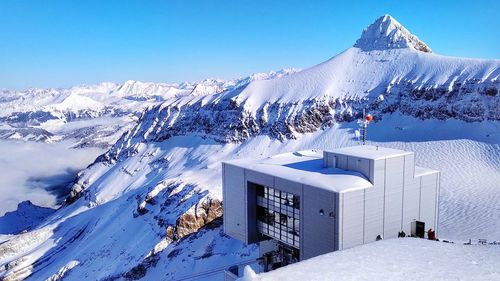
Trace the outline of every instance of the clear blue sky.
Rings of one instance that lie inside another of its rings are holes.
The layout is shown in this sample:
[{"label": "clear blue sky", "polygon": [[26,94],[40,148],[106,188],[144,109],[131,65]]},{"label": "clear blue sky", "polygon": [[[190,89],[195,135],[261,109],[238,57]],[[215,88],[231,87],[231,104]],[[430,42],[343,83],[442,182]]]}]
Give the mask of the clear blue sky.
[{"label": "clear blue sky", "polygon": [[436,53],[453,56],[500,59],[500,1],[395,1],[292,1],[247,1],[241,0],[159,1],[50,0],[46,1],[0,0],[0,89],[24,89],[30,87],[66,87],[78,84],[90,84],[106,81],[121,82],[128,79],[161,82],[174,82],[200,80],[206,78],[230,78],[289,67],[305,68],[324,61],[352,45],[366,26],[385,13],[390,14],[430,46]]}]

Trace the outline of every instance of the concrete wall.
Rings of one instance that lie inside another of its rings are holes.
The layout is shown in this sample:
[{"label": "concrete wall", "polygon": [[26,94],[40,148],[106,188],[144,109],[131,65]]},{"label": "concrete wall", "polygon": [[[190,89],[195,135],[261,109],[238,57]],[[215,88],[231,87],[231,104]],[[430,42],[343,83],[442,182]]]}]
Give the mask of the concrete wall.
[{"label": "concrete wall", "polygon": [[342,240],[341,242],[343,250],[354,246],[363,244],[364,238],[364,222],[365,210],[364,206],[365,200],[365,190],[360,190],[344,193],[341,200],[343,217],[342,224],[340,227],[342,230]]},{"label": "concrete wall", "polygon": [[247,241],[246,206],[246,193],[245,172],[243,168],[242,168],[225,163],[223,163],[223,210],[224,232],[229,235],[246,243]]},{"label": "concrete wall", "polygon": [[370,173],[370,166],[372,165],[373,161],[374,160],[364,159],[364,158],[348,156],[347,159],[347,170],[358,172],[365,176],[369,181],[373,183],[373,178]]},{"label": "concrete wall", "polygon": [[385,182],[385,195],[384,218],[384,238],[395,238],[401,230],[402,220],[403,196],[404,170],[404,157],[395,157],[386,159]]},{"label": "concrete wall", "polygon": [[[411,230],[411,222],[416,219],[426,223],[426,229],[437,229],[438,211],[439,177],[439,173],[433,173],[420,177],[415,177],[415,161],[414,154],[402,156],[376,160],[369,166],[369,174],[373,179],[373,188],[343,193],[339,195],[339,233],[337,237],[339,241],[339,249],[346,249],[358,245],[375,241],[378,234],[384,237],[384,239],[397,237],[398,233],[403,229],[408,235]],[[354,169],[350,162],[350,156],[346,160],[346,165]]]},{"label": "concrete wall", "polygon": [[[337,250],[335,237],[336,229],[337,206],[335,202],[337,201],[336,194],[332,192],[305,185],[303,187],[303,195],[301,198],[301,220],[300,243],[301,259],[305,259]],[[320,215],[320,210],[323,210],[324,215]],[[330,217],[330,213],[333,213],[334,217]]]},{"label": "concrete wall", "polygon": [[439,190],[439,174],[437,173],[425,175],[421,177],[420,204],[420,221],[425,222],[426,232],[429,228],[436,229],[437,213],[438,206],[437,205],[437,198]]},{"label": "concrete wall", "polygon": [[365,190],[365,195],[364,236],[364,243],[375,242],[378,235],[383,235],[384,221],[384,205],[385,197],[384,199],[385,189],[385,160],[376,160],[371,167],[371,173],[374,179],[373,183],[374,187]]},{"label": "concrete wall", "polygon": [[362,174],[369,180],[373,183],[373,176],[371,167],[374,161],[375,160],[358,157],[334,153],[325,151],[323,154],[323,163],[325,167],[332,167],[340,169],[354,171],[358,172]]},{"label": "concrete wall", "polygon": [[410,234],[411,230],[411,222],[419,218],[420,198],[420,179],[415,177],[415,154],[411,154],[409,155],[405,155],[404,160],[404,169],[405,167],[404,176],[403,203],[401,228],[405,233]]}]

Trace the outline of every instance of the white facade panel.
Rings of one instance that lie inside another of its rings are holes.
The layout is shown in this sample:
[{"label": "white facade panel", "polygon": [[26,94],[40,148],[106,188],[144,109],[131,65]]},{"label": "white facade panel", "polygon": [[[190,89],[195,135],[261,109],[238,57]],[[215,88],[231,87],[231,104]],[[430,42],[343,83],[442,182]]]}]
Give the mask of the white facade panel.
[{"label": "white facade panel", "polygon": [[277,189],[290,193],[300,196],[302,195],[302,184],[291,181],[284,179],[276,177],[275,176],[274,183],[274,187]]},{"label": "white facade panel", "polygon": [[379,235],[383,235],[384,206],[384,185],[380,186],[376,186],[365,190],[365,204],[364,227],[364,243],[376,241],[376,237]]},{"label": "white facade panel", "polygon": [[395,157],[386,159],[385,188],[384,224],[384,238],[395,238],[401,230],[402,215],[403,193],[404,157]]},{"label": "white facade panel", "polygon": [[347,159],[348,157],[344,155],[334,155],[335,158],[336,168],[347,170]]},{"label": "white facade panel", "polygon": [[336,197],[336,206],[337,214],[336,219],[338,220],[334,223],[336,223],[335,232],[335,238],[334,236],[335,242],[336,250],[342,250],[343,248],[343,223],[344,211],[343,213],[344,205],[344,193],[338,193]]},{"label": "white facade panel", "polygon": [[383,236],[384,205],[385,183],[385,159],[380,160],[375,160],[370,166],[370,173],[372,176],[371,180],[374,185],[374,187],[365,190],[365,225],[364,242],[366,243],[376,241],[376,237],[379,235]]},{"label": "white facade panel", "polygon": [[362,158],[349,156],[347,160],[348,170],[358,172],[362,174],[368,179],[370,179],[370,160]]},{"label": "white facade panel", "polygon": [[336,158],[334,154],[326,152],[323,152],[323,163],[324,167],[328,168],[332,167],[336,167]]},{"label": "white facade panel", "polygon": [[370,172],[373,177],[374,178],[370,181],[372,182],[374,186],[384,187],[385,183],[385,167],[386,163],[385,159],[381,159],[383,160],[375,160],[371,166],[370,167],[371,171]]},{"label": "white facade panel", "polygon": [[352,247],[363,244],[364,238],[364,201],[365,197],[364,194],[364,190],[355,191],[349,192],[343,194],[343,223],[342,227],[343,233],[343,242],[342,240],[343,249],[351,248]]},{"label": "white facade panel", "polygon": [[405,183],[406,181],[406,180],[410,180],[414,178],[415,176],[415,154],[412,153],[404,156],[404,160],[405,178]]},{"label": "white facade panel", "polygon": [[423,221],[427,230],[431,228],[435,229],[436,227],[435,223],[436,215],[436,203],[437,183],[437,179],[438,173],[431,174],[425,175],[421,177],[421,188],[420,211],[420,221]]},{"label": "white facade panel", "polygon": [[[321,189],[311,186],[303,185],[303,196],[301,199],[301,212],[302,214],[300,223],[301,227],[300,242],[301,258],[306,259],[336,250],[335,245],[335,238],[334,236],[336,224],[336,194],[332,192]],[[329,217],[331,212],[334,217]]]},{"label": "white facade panel", "polygon": [[411,230],[411,222],[414,220],[419,220],[420,196],[420,178],[415,178],[407,179],[405,176],[405,181],[403,201],[403,212],[402,229],[405,233],[409,234]]},{"label": "white facade panel", "polygon": [[245,169],[246,182],[247,181],[252,182],[261,185],[269,186],[270,187],[274,187],[274,178],[273,176],[257,172],[251,170]]},{"label": "white facade panel", "polygon": [[247,219],[246,208],[247,205],[245,195],[246,197],[245,173],[243,168],[223,163],[223,206],[224,232],[227,234],[244,242],[247,240],[246,217]]}]

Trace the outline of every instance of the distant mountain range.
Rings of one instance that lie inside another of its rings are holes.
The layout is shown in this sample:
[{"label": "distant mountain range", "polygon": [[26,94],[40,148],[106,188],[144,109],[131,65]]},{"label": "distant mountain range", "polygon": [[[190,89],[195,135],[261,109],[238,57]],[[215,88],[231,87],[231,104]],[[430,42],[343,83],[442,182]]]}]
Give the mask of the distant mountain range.
[{"label": "distant mountain range", "polygon": [[108,147],[113,144],[120,135],[132,126],[140,115],[147,107],[187,97],[195,97],[214,94],[242,87],[255,80],[271,79],[284,76],[298,71],[294,69],[285,69],[277,72],[253,74],[247,77],[230,80],[207,79],[200,82],[187,82],[179,84],[153,83],[147,83],[136,81],[128,81],[122,84],[109,83],[87,86],[77,86],[66,89],[31,89],[24,91],[15,91],[3,90],[0,94],[0,139],[18,139],[51,142],[59,141],[65,139],[78,139],[78,146],[95,146]]}]

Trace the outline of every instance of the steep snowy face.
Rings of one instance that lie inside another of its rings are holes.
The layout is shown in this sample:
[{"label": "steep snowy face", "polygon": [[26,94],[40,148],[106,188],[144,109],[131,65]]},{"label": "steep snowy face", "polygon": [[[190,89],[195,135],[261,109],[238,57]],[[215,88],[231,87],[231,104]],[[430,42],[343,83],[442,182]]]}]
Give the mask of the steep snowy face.
[{"label": "steep snowy face", "polygon": [[424,52],[431,53],[432,51],[427,45],[411,33],[390,15],[384,15],[378,19],[364,30],[361,36],[353,46],[366,51],[375,50],[381,50],[405,48],[409,48]]}]

